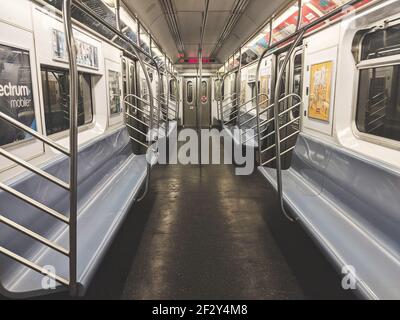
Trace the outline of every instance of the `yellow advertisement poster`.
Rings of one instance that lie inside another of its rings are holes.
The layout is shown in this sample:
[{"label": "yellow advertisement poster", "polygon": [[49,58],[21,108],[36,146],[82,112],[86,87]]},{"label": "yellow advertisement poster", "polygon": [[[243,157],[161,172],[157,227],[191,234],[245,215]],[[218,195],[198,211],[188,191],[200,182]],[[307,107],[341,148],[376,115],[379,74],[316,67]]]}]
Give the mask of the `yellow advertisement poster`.
[{"label": "yellow advertisement poster", "polygon": [[308,117],[324,121],[329,121],[330,102],[331,96],[331,87],[332,71],[333,65],[332,61],[311,65],[310,76],[310,90],[308,110]]},{"label": "yellow advertisement poster", "polygon": [[[263,94],[267,95],[268,93],[269,76],[267,75],[262,75],[260,78],[260,93]],[[268,98],[264,95],[260,97],[260,105],[261,109],[265,109],[267,107],[268,103]]]}]

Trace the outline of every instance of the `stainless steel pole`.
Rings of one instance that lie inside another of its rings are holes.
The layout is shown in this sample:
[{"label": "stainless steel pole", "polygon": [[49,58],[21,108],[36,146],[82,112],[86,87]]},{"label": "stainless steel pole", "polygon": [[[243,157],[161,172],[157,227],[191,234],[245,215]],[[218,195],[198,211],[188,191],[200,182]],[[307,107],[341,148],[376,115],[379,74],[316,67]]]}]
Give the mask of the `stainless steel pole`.
[{"label": "stainless steel pole", "polygon": [[64,0],[63,5],[63,21],[68,54],[69,66],[70,114],[70,133],[69,137],[70,147],[69,153],[70,159],[70,206],[69,229],[69,280],[70,294],[75,297],[78,293],[77,274],[77,177],[78,161],[77,154],[78,150],[77,129],[78,87],[78,75],[76,57],[76,50],[72,27],[71,16],[71,0]]}]

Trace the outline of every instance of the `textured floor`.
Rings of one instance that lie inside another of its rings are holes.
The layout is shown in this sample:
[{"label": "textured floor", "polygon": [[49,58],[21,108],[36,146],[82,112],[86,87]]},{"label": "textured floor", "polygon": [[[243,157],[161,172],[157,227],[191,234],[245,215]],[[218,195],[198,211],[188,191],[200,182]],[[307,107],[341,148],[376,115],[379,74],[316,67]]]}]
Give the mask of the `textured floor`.
[{"label": "textured floor", "polygon": [[[278,207],[276,194],[257,172],[249,176],[236,176],[234,165],[175,165],[163,166],[157,165],[152,172],[149,194],[142,202],[134,204],[128,217],[116,237],[92,282],[85,299],[351,299],[355,297],[340,288],[341,279],[300,226],[289,222],[281,213]],[[69,299],[67,293],[41,297],[47,299]]]},{"label": "textured floor", "polygon": [[233,166],[228,165],[186,166],[158,166],[153,172],[150,193],[143,202],[136,204],[95,278],[86,298],[93,299],[305,299],[345,299],[354,297],[341,290],[339,277],[299,226],[286,221],[276,208],[276,196],[257,173],[250,176],[235,176]]}]

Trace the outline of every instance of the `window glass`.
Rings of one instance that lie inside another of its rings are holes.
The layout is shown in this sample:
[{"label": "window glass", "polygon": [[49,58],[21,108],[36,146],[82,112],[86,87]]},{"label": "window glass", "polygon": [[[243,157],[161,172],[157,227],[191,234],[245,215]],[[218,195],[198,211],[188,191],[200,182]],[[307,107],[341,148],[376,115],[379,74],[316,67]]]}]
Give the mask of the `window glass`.
[{"label": "window glass", "polygon": [[295,3],[290,6],[273,20],[272,25],[272,43],[275,43],[286,38],[290,35],[294,33],[296,29],[298,17],[298,11],[299,9],[297,0]]},{"label": "window glass", "polygon": [[150,35],[144,30],[142,26],[140,26],[140,45],[142,49],[146,52],[150,54]]},{"label": "window glass", "polygon": [[220,79],[216,79],[214,82],[214,98],[216,101],[220,101],[221,99],[221,81]]},{"label": "window glass", "polygon": [[[34,105],[32,91],[32,78],[31,73],[29,52],[27,51],[14,48],[8,46],[0,45],[0,111],[5,114],[19,121],[23,124],[37,131],[35,118]],[[18,129],[4,121],[0,119],[0,145],[5,145],[19,140],[23,140],[30,137],[27,133]]]},{"label": "window glass", "polygon": [[[284,98],[287,93],[287,71],[289,66],[287,65],[286,64],[285,70],[282,74],[280,88],[279,94],[279,98]],[[286,53],[284,53],[278,57],[278,68],[277,72],[279,73],[282,67],[283,63],[285,59]]]},{"label": "window glass", "polygon": [[302,2],[302,11],[301,24],[306,25],[312,22],[334,10],[350,1],[351,0],[307,0]]},{"label": "window glass", "polygon": [[193,85],[192,81],[188,81],[187,84],[187,101],[188,103],[192,103],[193,101]]},{"label": "window glass", "polygon": [[[367,69],[360,70],[356,120],[358,131],[395,140],[400,141],[400,64],[393,64],[385,66],[373,66]],[[367,60],[390,55],[394,55],[399,53],[400,35],[400,30],[399,25],[382,30],[379,30],[364,37],[361,50],[361,59]]]},{"label": "window glass", "polygon": [[234,67],[234,60],[233,56],[229,58],[228,63],[228,70],[232,70]]},{"label": "window glass", "polygon": [[127,67],[127,63],[125,59],[122,59],[122,72],[123,90],[123,96],[125,97],[128,93],[128,80]]},{"label": "window glass", "polygon": [[[69,101],[69,72],[66,70],[54,70],[47,68],[42,68],[42,79],[46,132],[49,135],[69,129],[70,114]],[[91,75],[80,73],[78,76],[78,126],[79,126],[93,122],[93,107],[92,102]]]},{"label": "window glass", "polygon": [[233,67],[235,67],[233,68],[239,67],[240,57],[240,52],[236,52],[234,55]]},{"label": "window glass", "polygon": [[120,113],[122,109],[121,108],[120,86],[120,73],[112,70],[108,70],[109,78],[109,100],[110,114],[112,115]]},{"label": "window glass", "polygon": [[302,53],[299,53],[295,55],[294,61],[293,80],[292,88],[292,92],[300,96],[301,98],[302,94]]},{"label": "window glass", "polygon": [[131,62],[129,65],[129,93],[131,94],[135,94],[136,92],[136,84],[135,73],[136,75],[135,69],[135,65]]},{"label": "window glass", "polygon": [[121,5],[120,8],[120,14],[121,24],[121,29],[125,35],[129,37],[132,41],[137,42],[137,23],[135,19],[130,15],[123,5]]},{"label": "window glass", "polygon": [[400,141],[400,68],[398,64],[394,66],[389,66],[366,69],[360,71],[360,79],[356,121],[358,130],[362,132],[371,134],[395,140]]},{"label": "window glass", "polygon": [[270,38],[270,24],[268,23],[264,30],[257,35],[256,37],[251,40],[242,48],[242,52],[241,59],[242,67],[258,59],[264,51],[268,47]]},{"label": "window glass", "polygon": [[234,73],[230,75],[230,95],[232,95],[236,93],[236,73]]},{"label": "window glass", "polygon": [[361,60],[371,59],[398,54],[400,54],[400,24],[392,27],[382,30],[377,31],[366,35],[363,41],[361,56]]},{"label": "window glass", "polygon": [[206,81],[202,81],[201,90],[201,96],[203,97],[207,97],[208,93],[207,83]]},{"label": "window glass", "polygon": [[[291,91],[292,89],[292,93],[294,93],[301,97],[302,97],[302,52],[300,52],[295,55],[294,60],[292,86]],[[299,116],[300,114],[300,108],[294,108],[291,113],[291,115],[295,118]],[[298,99],[293,97],[291,100],[291,106],[293,106],[299,102],[299,100]]]},{"label": "window glass", "polygon": [[177,97],[177,85],[176,80],[171,80],[169,81],[169,85],[170,99],[174,101],[175,101]]}]

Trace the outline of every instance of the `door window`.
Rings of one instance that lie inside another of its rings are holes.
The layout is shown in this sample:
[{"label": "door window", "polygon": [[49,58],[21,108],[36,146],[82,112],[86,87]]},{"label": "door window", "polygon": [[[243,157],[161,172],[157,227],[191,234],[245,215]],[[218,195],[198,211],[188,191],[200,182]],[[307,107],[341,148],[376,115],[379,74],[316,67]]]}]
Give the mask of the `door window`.
[{"label": "door window", "polygon": [[192,103],[193,101],[193,83],[192,81],[188,81],[187,84],[187,91],[186,96],[187,96],[186,98],[188,103]]}]

